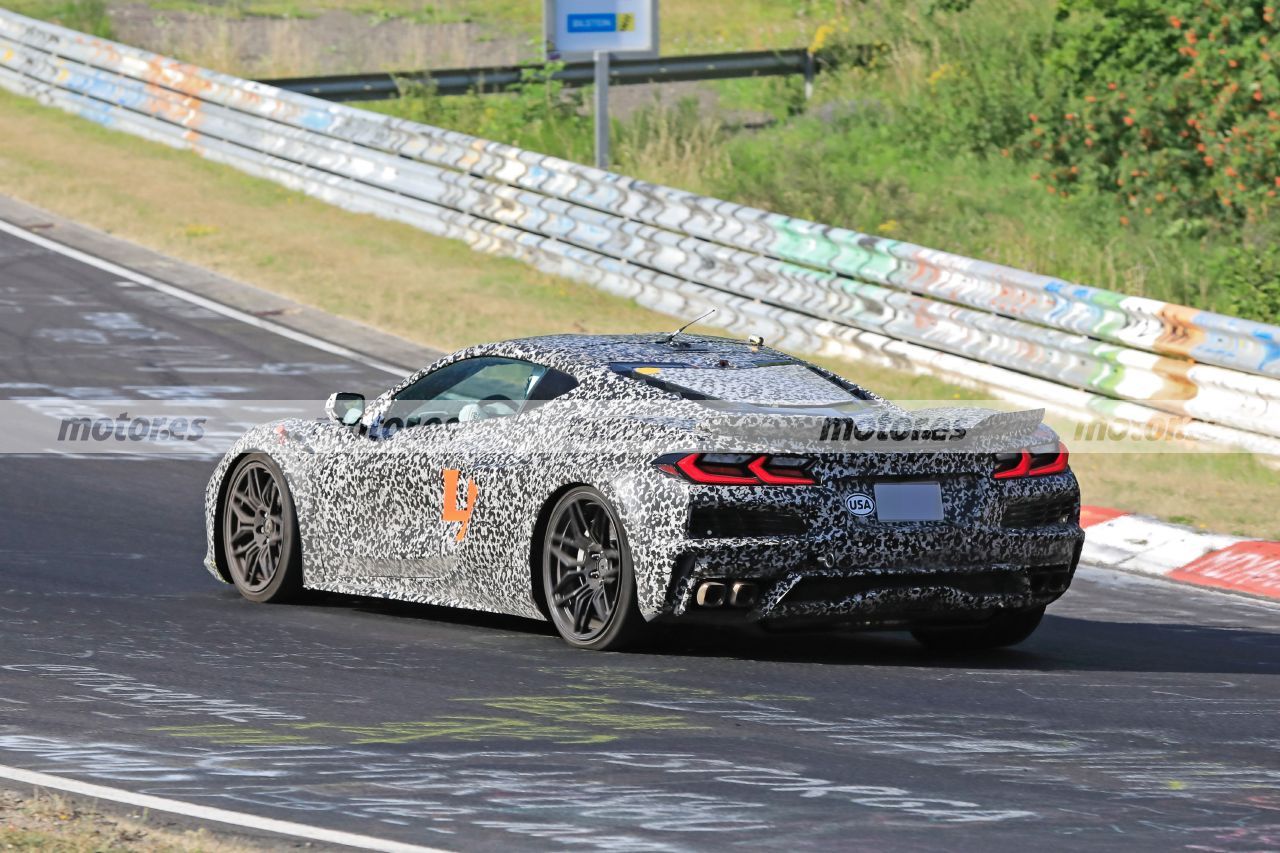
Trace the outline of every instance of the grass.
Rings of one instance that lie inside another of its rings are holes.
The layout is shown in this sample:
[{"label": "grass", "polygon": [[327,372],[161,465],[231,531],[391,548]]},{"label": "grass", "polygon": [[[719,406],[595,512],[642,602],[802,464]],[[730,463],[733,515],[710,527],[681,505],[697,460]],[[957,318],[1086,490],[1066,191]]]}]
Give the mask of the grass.
[{"label": "grass", "polygon": [[37,792],[28,797],[9,791],[0,791],[0,849],[19,851],[45,851],[49,853],[97,853],[101,851],[164,851],[168,853],[235,853],[269,849],[219,833],[211,833],[206,830],[174,830],[160,826],[145,814],[126,816],[105,813],[90,805],[55,794]]},{"label": "grass", "polygon": [[[818,26],[854,7],[854,0],[738,0],[714,2],[701,1],[697,3],[664,3],[661,10],[662,51],[669,54],[802,46],[808,44]],[[422,23],[473,23],[533,41],[542,39],[542,3],[537,0],[230,0],[224,3],[210,3],[199,0],[149,0],[148,7],[160,11],[186,12],[209,17],[241,18],[246,17],[310,17],[330,9],[386,20],[402,19]],[[6,6],[23,14],[51,20],[70,0],[10,0]]]},{"label": "grass", "polygon": [[[1196,245],[1141,231],[1120,232],[1114,225],[1114,210],[1108,199],[1084,198],[1065,203],[1046,194],[1028,178],[1022,164],[973,156],[904,158],[895,139],[872,128],[849,129],[821,142],[828,129],[820,119],[804,119],[790,127],[730,143],[727,158],[734,168],[715,172],[719,177],[700,189],[710,194],[826,223],[838,224],[864,231],[1127,293],[1212,308],[1215,301],[1209,268],[1196,268]],[[853,153],[837,159],[823,156],[834,145]],[[823,187],[842,187],[839,193],[823,192]],[[789,164],[784,170],[772,165],[780,160]]]},{"label": "grass", "polygon": [[1214,271],[1205,244],[1170,234],[1167,223],[1138,216],[1129,228],[1119,226],[1123,211],[1113,197],[1081,192],[1064,201],[1035,179],[1037,164],[1005,155],[1000,140],[1019,132],[1028,122],[1025,101],[1041,82],[1034,74],[1054,19],[1055,3],[1038,0],[976,0],[967,11],[950,15],[926,11],[937,4],[868,0],[860,18],[849,19],[844,38],[873,36],[890,47],[870,69],[850,68],[819,77],[814,100],[786,121],[757,134],[742,134],[726,141],[731,166],[698,189],[748,204],[1128,293],[1213,308],[1223,301],[1213,286]]},{"label": "grass", "polygon": [[[306,303],[435,347],[451,349],[478,341],[549,332],[631,332],[673,329],[674,320],[578,283],[542,274],[515,262],[474,253],[460,243],[435,238],[411,228],[346,212],[185,153],[116,133],[28,100],[0,92],[0,124],[9,132],[0,153],[0,191],[139,243]],[[1073,460],[1087,503],[1146,512],[1224,532],[1280,539],[1280,524],[1271,508],[1280,503],[1280,478],[1248,455],[1191,453],[1076,455]],[[973,399],[973,394],[938,381],[862,364],[825,360],[827,366],[890,397],[903,400]]]},{"label": "grass", "polygon": [[110,19],[106,2],[101,0],[22,0],[10,0],[5,6],[16,12],[54,22],[66,27],[104,38],[115,38],[114,28]]}]

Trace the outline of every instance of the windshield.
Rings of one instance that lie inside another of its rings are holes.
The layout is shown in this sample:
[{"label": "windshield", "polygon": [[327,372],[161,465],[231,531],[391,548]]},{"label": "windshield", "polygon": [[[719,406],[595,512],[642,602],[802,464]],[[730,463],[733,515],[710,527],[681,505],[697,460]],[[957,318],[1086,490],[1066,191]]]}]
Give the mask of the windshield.
[{"label": "windshield", "polygon": [[699,367],[675,364],[612,364],[614,371],[675,393],[692,400],[715,400],[769,407],[829,407],[866,401],[868,397],[859,395],[856,390],[820,373],[807,364],[788,363],[763,366],[739,367]]}]

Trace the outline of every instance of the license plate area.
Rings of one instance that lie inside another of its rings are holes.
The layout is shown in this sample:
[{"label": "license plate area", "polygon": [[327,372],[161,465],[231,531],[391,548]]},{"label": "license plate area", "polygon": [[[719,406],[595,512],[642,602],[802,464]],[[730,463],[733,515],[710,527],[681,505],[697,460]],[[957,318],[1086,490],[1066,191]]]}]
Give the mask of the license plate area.
[{"label": "license plate area", "polygon": [[873,487],[877,518],[881,522],[915,521],[943,521],[942,496],[940,482],[929,482],[889,483],[877,484]]}]

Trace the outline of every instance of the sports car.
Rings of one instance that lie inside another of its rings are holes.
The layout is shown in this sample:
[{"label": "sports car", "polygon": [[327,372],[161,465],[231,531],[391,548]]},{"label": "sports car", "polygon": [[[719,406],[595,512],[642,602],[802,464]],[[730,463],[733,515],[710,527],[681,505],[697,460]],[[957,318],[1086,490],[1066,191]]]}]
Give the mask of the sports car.
[{"label": "sports car", "polygon": [[767,630],[906,629],[927,646],[985,648],[1015,644],[1034,632],[1047,605],[1063,594],[1072,580],[1082,545],[1079,492],[1065,446],[1037,414],[968,408],[908,411],[819,366],[766,347],[763,342],[674,333],[618,336],[561,335],[484,344],[461,350],[404,379],[370,402],[354,392],[332,394],[323,419],[290,418],[252,428],[234,444],[214,470],[206,492],[207,569],[253,602],[286,601],[307,589],[414,601],[549,620],[570,645],[599,650],[623,648],[672,621],[751,625]]}]

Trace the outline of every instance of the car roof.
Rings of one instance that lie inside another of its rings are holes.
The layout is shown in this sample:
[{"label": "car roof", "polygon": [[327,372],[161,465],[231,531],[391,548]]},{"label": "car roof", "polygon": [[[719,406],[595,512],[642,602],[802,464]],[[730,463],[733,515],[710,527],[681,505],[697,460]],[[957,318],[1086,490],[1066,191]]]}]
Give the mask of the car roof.
[{"label": "car roof", "polygon": [[599,367],[620,364],[649,364],[684,365],[696,367],[747,367],[765,364],[795,363],[797,359],[764,346],[754,346],[746,341],[721,337],[683,333],[669,343],[670,332],[660,333],[616,335],[568,334],[533,337],[506,341],[477,348],[491,354],[555,362],[580,368]]}]

